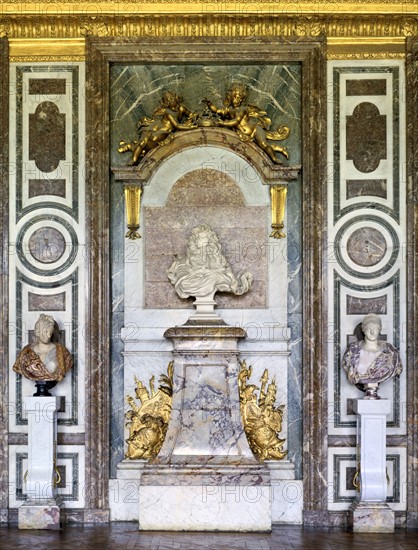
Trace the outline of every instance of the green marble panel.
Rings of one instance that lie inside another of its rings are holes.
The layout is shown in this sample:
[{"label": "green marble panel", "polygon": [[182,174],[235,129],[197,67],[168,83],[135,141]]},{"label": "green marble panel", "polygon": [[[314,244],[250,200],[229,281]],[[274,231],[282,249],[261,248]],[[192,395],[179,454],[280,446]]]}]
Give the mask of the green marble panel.
[{"label": "green marble panel", "polygon": [[[276,129],[279,125],[286,124],[291,130],[290,136],[279,144],[286,146],[290,153],[290,164],[299,164],[301,160],[301,67],[298,63],[282,65],[263,64],[257,65],[197,65],[193,64],[175,65],[112,65],[110,77],[110,100],[111,118],[110,122],[111,142],[111,166],[126,165],[129,160],[129,154],[122,155],[116,151],[120,140],[131,141],[137,137],[136,124],[141,117],[152,115],[164,91],[173,90],[182,96],[184,104],[191,110],[202,110],[204,106],[200,101],[206,97],[221,108],[225,94],[233,82],[241,82],[248,86],[248,103],[252,103],[265,110],[272,121],[271,129]],[[286,162],[281,155],[280,160]]]}]

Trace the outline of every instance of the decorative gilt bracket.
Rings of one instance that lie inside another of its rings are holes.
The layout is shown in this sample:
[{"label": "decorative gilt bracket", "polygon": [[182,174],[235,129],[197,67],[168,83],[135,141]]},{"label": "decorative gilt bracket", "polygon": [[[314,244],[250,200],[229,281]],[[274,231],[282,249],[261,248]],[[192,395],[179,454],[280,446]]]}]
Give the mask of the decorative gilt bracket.
[{"label": "decorative gilt bracket", "polygon": [[138,186],[133,185],[129,185],[125,187],[125,202],[127,219],[127,223],[128,231],[125,236],[127,238],[133,240],[141,238],[141,237],[137,230],[139,229],[140,225],[140,205],[142,192],[142,188]]},{"label": "decorative gilt bracket", "polygon": [[287,191],[287,186],[281,184],[279,185],[270,185],[271,203],[271,226],[272,230],[270,237],[277,239],[283,238],[287,235],[282,231],[284,227],[285,208]]}]

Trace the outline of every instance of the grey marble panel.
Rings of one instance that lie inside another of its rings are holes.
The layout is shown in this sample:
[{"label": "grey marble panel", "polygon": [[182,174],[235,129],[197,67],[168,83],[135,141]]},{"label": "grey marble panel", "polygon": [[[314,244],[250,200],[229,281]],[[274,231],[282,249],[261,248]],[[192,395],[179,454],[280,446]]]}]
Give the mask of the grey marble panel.
[{"label": "grey marble panel", "polygon": [[219,64],[213,65],[187,64],[171,65],[167,64],[113,65],[110,70],[111,83],[110,92],[111,120],[111,166],[126,165],[129,158],[117,152],[119,140],[130,141],[137,137],[136,126],[140,117],[152,115],[158,104],[163,92],[169,88],[182,96],[184,104],[191,110],[201,110],[203,106],[201,100],[206,97],[221,107],[227,90],[233,82],[244,82],[249,88],[248,102],[255,104],[264,109],[272,122],[271,128],[275,129],[283,123],[291,128],[291,135],[282,143],[290,150],[290,164],[299,164],[301,159],[301,65],[296,63],[278,65],[265,63],[244,65],[238,63],[226,65]]},{"label": "grey marble panel", "polygon": [[124,227],[119,221],[124,219],[124,203],[123,186],[119,184],[113,184],[110,189],[112,205],[110,223],[110,244],[112,273],[111,286],[112,301],[111,308],[112,313],[110,357],[111,364],[110,375],[110,397],[112,405],[110,412],[110,477],[115,479],[117,464],[123,459],[124,441],[124,408],[125,402],[124,389],[123,358],[122,354],[123,344],[119,334],[124,324]]},{"label": "grey marble panel", "polygon": [[291,353],[288,362],[288,404],[287,408],[288,424],[288,458],[294,462],[296,479],[302,478],[302,348],[302,213],[301,182],[298,180],[288,185],[287,204],[287,224],[286,228],[287,238],[288,284],[288,319],[287,324],[291,331],[290,349]]}]

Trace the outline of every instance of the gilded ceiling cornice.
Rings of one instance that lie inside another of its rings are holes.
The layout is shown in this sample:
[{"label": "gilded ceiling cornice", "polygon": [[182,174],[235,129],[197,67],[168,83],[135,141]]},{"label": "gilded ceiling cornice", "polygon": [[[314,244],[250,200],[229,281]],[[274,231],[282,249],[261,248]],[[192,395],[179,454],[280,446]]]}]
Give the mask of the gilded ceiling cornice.
[{"label": "gilded ceiling cornice", "polygon": [[[84,56],[84,38],[90,35],[117,37],[200,37],[300,37],[325,35],[328,39],[328,58],[343,58],[346,53],[354,59],[369,58],[404,57],[405,37],[418,35],[418,16],[408,9],[413,8],[410,3],[382,2],[362,2],[355,5],[365,7],[386,6],[387,14],[363,13],[356,12],[344,13],[337,10],[323,13],[314,10],[315,5],[311,4],[311,14],[299,14],[277,13],[279,3],[270,6],[270,12],[255,11],[256,3],[247,4],[247,12],[243,9],[244,3],[234,4],[242,7],[242,12],[226,13],[220,9],[227,4],[215,2],[211,3],[212,8],[219,6],[219,13],[214,9],[205,12],[203,8],[210,8],[208,3],[199,3],[201,13],[189,14],[165,14],[158,10],[164,6],[163,2],[147,3],[147,8],[154,7],[153,14],[138,13],[139,3],[110,3],[114,8],[114,13],[102,14],[108,4],[90,2],[84,14],[64,13],[64,9],[70,5],[78,9],[83,3],[60,3],[62,14],[52,14],[58,7],[58,2],[52,0],[38,4],[38,15],[28,15],[19,11],[22,5],[26,11],[31,4],[14,3],[14,15],[7,15],[13,1],[3,4],[0,19],[0,36],[7,36],[10,41],[10,55],[12,61],[29,60],[53,60],[54,55],[61,59],[83,60]],[[343,5],[347,7],[349,3],[335,2],[332,7]],[[293,8],[304,2],[293,2]],[[99,15],[92,15],[93,6]],[[399,13],[393,13],[399,3]],[[137,8],[134,15],[128,15],[134,10],[133,6]],[[186,4],[175,3],[183,8]],[[127,8],[120,14],[123,5]],[[331,3],[321,4],[329,7]]]},{"label": "gilded ceiling cornice", "polygon": [[242,36],[318,36],[322,34],[331,37],[349,38],[374,37],[404,37],[418,34],[418,16],[400,15],[342,15],[338,14],[299,16],[291,15],[199,14],[197,15],[143,15],[121,16],[110,15],[90,16],[75,15],[57,16],[46,15],[37,17],[13,15],[0,17],[0,35],[20,39],[55,38],[78,38],[90,35],[107,36],[185,36],[192,37],[229,36],[233,37]]}]

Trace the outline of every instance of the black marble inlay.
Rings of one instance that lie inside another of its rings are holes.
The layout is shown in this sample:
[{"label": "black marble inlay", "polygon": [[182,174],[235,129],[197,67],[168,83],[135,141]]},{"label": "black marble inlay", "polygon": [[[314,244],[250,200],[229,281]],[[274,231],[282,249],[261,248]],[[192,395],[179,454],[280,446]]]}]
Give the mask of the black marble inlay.
[{"label": "black marble inlay", "polygon": [[378,95],[387,95],[386,86],[387,82],[386,79],[357,79],[353,80],[346,80],[346,95],[349,96]]},{"label": "black marble inlay", "polygon": [[57,105],[49,101],[45,101],[38,105],[34,114],[29,114],[29,159],[35,161],[37,168],[43,172],[51,172],[57,169],[60,161],[66,159],[65,149],[66,115],[60,112]]},{"label": "black marble inlay", "polygon": [[28,183],[29,189],[28,194],[29,198],[31,198],[42,195],[51,195],[60,197],[65,198],[66,194],[66,180],[62,179],[30,179]]},{"label": "black marble inlay", "polygon": [[366,196],[373,196],[381,198],[387,198],[387,179],[364,179],[360,180],[346,180],[346,198],[349,199],[357,197]]},{"label": "black marble inlay", "polygon": [[64,292],[56,294],[46,295],[39,294],[28,292],[28,311],[65,311],[65,299],[66,293]]},{"label": "black marble inlay", "polygon": [[387,295],[377,297],[373,298],[363,298],[347,295],[346,304],[346,308],[347,314],[353,315],[362,314],[374,313],[379,314],[387,314]]},{"label": "black marble inlay", "polygon": [[354,110],[352,115],[346,117],[346,156],[347,160],[352,160],[357,170],[364,173],[370,173],[377,169],[381,160],[387,158],[387,135],[386,137],[387,126],[386,115],[381,115],[377,106],[369,102],[362,102]]},{"label": "black marble inlay", "polygon": [[62,95],[66,93],[66,79],[39,78],[41,79],[29,79],[29,95]]}]

